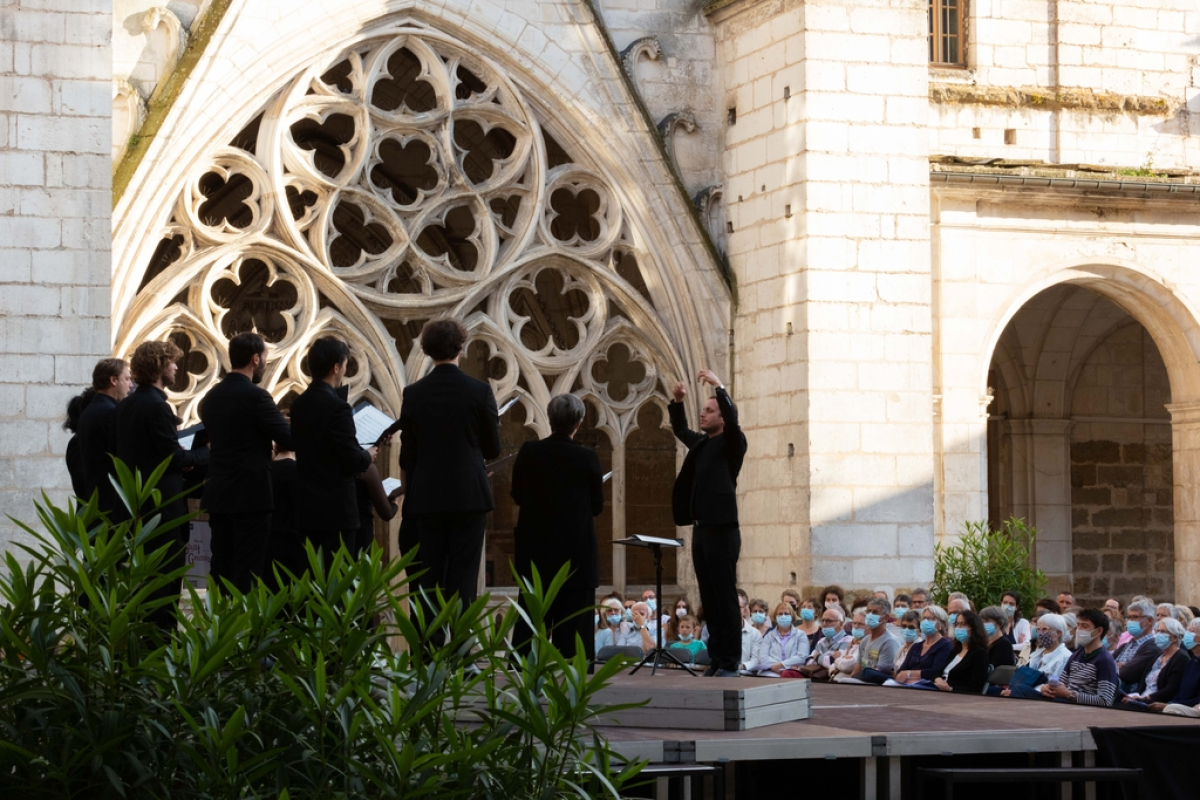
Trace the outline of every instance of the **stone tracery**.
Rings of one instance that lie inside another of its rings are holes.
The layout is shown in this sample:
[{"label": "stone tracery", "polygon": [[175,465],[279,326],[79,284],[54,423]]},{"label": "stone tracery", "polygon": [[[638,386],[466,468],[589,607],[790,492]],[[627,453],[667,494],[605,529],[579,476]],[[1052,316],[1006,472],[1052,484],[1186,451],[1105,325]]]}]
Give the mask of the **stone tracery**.
[{"label": "stone tracery", "polygon": [[309,383],[302,357],[312,339],[331,331],[348,339],[358,358],[350,381],[352,398],[368,398],[387,412],[398,413],[401,388],[429,368],[414,339],[425,321],[449,314],[465,320],[500,402],[519,395],[528,425],[545,434],[544,406],[553,393],[573,391],[595,403],[606,428],[618,442],[635,427],[639,410],[648,402],[662,406],[665,375],[682,375],[679,336],[655,305],[654,257],[640,248],[639,228],[604,175],[561,131],[546,135],[538,112],[499,68],[438,32],[410,29],[362,41],[299,75],[269,101],[259,116],[229,145],[214,148],[194,171],[161,228],[162,241],[141,278],[141,290],[120,325],[117,348],[124,355],[146,337],[174,334],[188,343],[189,363],[173,390],[181,417],[192,421],[197,400],[220,378],[227,337],[252,325],[273,342],[264,384],[282,402]]}]

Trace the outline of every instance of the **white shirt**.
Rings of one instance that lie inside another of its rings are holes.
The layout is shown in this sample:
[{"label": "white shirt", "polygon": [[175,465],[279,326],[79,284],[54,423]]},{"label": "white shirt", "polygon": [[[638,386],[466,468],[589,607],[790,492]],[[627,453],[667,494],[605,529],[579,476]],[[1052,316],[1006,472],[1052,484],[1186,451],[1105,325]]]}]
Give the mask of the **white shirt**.
[{"label": "white shirt", "polygon": [[764,636],[747,620],[743,620],[741,635],[741,664],[745,667],[757,664],[759,649]]},{"label": "white shirt", "polygon": [[1028,665],[1048,676],[1061,674],[1072,653],[1064,644],[1060,643],[1055,649],[1048,652],[1040,649],[1034,652],[1031,657]]}]

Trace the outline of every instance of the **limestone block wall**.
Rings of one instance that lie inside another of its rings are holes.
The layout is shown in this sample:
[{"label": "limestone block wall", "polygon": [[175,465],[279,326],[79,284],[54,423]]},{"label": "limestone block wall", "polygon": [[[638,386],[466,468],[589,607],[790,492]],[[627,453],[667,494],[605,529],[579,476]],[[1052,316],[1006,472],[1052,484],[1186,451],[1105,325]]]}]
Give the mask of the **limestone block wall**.
[{"label": "limestone block wall", "polygon": [[44,489],[54,501],[64,502],[70,486],[62,458],[68,437],[60,428],[68,398],[89,384],[95,359],[109,354],[110,206],[109,114],[111,5],[105,0],[84,4],[68,0],[3,0],[0,4],[0,216],[0,550],[22,536],[6,516],[34,521],[32,502]]},{"label": "limestone block wall", "polygon": [[[952,90],[955,100],[931,103],[931,153],[1041,160],[1057,163],[1085,163],[1137,168],[1200,168],[1200,8],[1191,0],[1060,0],[1050,3],[1027,0],[974,0],[967,4],[968,24],[965,69],[931,69],[932,79]],[[1021,96],[1009,91],[1018,89],[1028,90]]]},{"label": "limestone block wall", "polygon": [[724,137],[730,260],[739,281],[734,333],[737,381],[752,457],[743,474],[742,582],[754,593],[770,597],[785,586],[838,582],[852,587],[909,586],[929,580],[932,574],[934,465],[932,419],[928,216],[926,10],[917,0],[872,3],[811,1],[731,4],[714,13],[727,116]]}]

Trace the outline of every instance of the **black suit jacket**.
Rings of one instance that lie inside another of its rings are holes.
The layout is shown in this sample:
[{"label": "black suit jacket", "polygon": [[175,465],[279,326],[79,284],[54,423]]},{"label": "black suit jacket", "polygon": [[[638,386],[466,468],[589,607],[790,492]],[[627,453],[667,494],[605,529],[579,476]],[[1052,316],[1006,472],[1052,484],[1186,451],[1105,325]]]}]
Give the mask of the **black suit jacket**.
[{"label": "black suit jacket", "polygon": [[354,482],[355,476],[371,464],[370,454],[358,444],[351,406],[338,397],[334,389],[323,381],[314,381],[294,403],[291,410],[292,440],[295,446],[300,498],[298,525],[301,532],[338,531],[356,531],[359,525]]},{"label": "black suit jacket", "polygon": [[81,415],[77,430],[80,462],[82,469],[82,498],[89,499],[94,491],[99,491],[99,507],[101,511],[112,512],[119,504],[116,491],[109,477],[115,475],[111,456],[112,448],[112,421],[118,402],[108,395],[96,393]]},{"label": "black suit jacket", "polygon": [[241,373],[230,373],[200,401],[198,411],[208,437],[211,454],[203,505],[208,512],[221,514],[266,512],[273,509],[271,441],[277,442],[286,450],[293,450],[291,430],[269,393]]},{"label": "black suit jacket", "polygon": [[724,421],[724,431],[715,437],[689,430],[682,403],[672,402],[667,406],[674,434],[689,450],[673,488],[672,508],[675,525],[736,526],[738,522],[736,495],[737,480],[747,449],[746,439],[740,428],[735,406],[723,387],[714,392]]},{"label": "black suit jacket", "polygon": [[[183,469],[202,467],[208,465],[209,453],[207,448],[184,450],[178,440],[177,419],[164,391],[150,385],[140,385],[113,409],[111,420],[111,452],[132,470],[139,470],[145,478],[168,457],[172,459],[158,486],[164,501],[182,493],[184,486]],[[164,521],[177,518],[187,513],[186,499],[180,498],[164,508]],[[115,511],[122,518],[127,515],[122,508]]]},{"label": "black suit jacket", "polygon": [[487,512],[494,507],[491,484],[486,472],[485,461],[496,458],[500,452],[497,406],[490,385],[467,375],[451,363],[435,366],[430,374],[405,388],[400,418],[401,432],[400,466],[408,483],[403,511],[408,515],[447,512]]},{"label": "black suit jacket", "polygon": [[524,443],[513,465],[511,496],[520,508],[518,523],[514,533],[517,574],[522,577],[532,577],[531,565],[535,565],[543,581],[548,584],[564,563],[571,562],[572,573],[564,586],[574,588],[596,588],[599,584],[599,553],[594,518],[602,512],[604,504],[603,479],[600,462],[596,452],[561,435],[553,435],[544,440]]}]

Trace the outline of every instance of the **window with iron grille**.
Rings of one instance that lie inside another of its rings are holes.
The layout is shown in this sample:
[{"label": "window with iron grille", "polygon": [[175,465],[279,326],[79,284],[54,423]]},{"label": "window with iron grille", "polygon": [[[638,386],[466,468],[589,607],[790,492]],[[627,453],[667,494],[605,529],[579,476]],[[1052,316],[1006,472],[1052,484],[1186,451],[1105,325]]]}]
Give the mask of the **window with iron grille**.
[{"label": "window with iron grille", "polygon": [[965,66],[964,15],[966,0],[929,0],[929,59],[931,64]]}]

